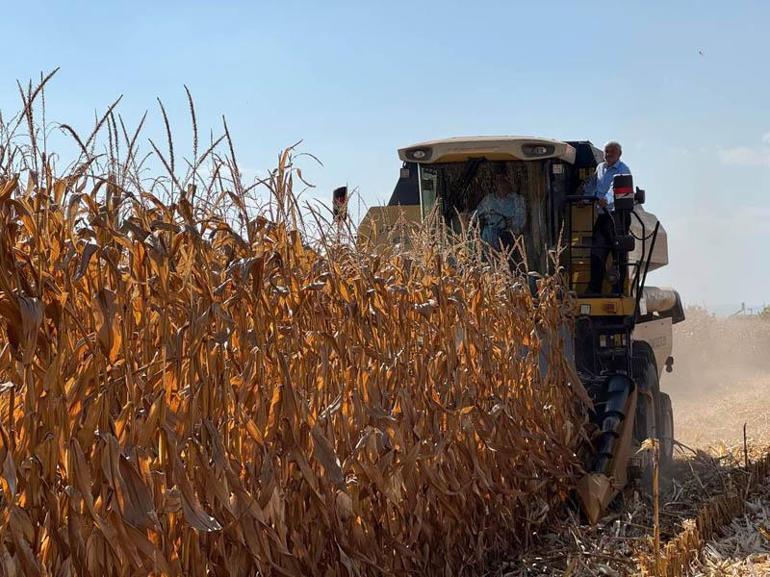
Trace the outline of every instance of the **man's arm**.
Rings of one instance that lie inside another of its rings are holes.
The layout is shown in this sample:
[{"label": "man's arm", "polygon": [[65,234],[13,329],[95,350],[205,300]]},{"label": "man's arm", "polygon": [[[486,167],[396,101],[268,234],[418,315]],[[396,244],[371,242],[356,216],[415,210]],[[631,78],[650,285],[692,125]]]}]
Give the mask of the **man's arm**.
[{"label": "man's arm", "polygon": [[598,198],[598,204],[602,207],[606,207],[608,203],[606,195],[602,195],[598,188],[598,184],[599,178],[598,174],[600,170],[601,164],[600,164],[589,178],[582,184],[583,196],[590,197],[594,197]]},{"label": "man's arm", "polygon": [[598,170],[598,166],[597,168],[587,180],[582,183],[582,194],[585,196],[596,196],[597,190],[597,186],[598,178],[597,174]]},{"label": "man's arm", "polygon": [[475,216],[479,217],[483,217],[489,209],[489,199],[490,195],[486,194],[478,204],[474,210],[472,211]]},{"label": "man's arm", "polygon": [[471,214],[471,219],[478,223],[479,227],[483,229],[488,225],[491,195],[488,193],[481,200]]},{"label": "man's arm", "polygon": [[521,233],[526,223],[526,211],[527,209],[526,202],[523,196],[515,193],[511,195],[512,199],[512,207],[511,214],[508,219],[508,225],[512,231],[517,234]]}]

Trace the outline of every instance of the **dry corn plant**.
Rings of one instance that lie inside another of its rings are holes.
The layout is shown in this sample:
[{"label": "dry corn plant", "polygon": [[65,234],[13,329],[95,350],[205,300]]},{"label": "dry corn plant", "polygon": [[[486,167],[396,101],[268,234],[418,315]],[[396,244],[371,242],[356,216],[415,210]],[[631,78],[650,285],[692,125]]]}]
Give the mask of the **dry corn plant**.
[{"label": "dry corn plant", "polygon": [[371,255],[323,236],[303,237],[303,217],[291,187],[298,175],[290,150],[280,155],[278,168],[260,186],[272,195],[268,204],[257,208],[246,203],[255,189],[242,184],[229,133],[199,152],[194,106],[190,100],[195,136],[192,158],[181,173],[168,127],[168,146],[143,157],[139,150],[140,130],[128,131],[112,105],[86,139],[67,126],[81,156],[59,173],[33,116],[43,84],[23,91],[23,114],[0,128],[0,540],[0,574],[33,576],[221,575],[472,575],[490,554],[520,546],[566,498],[580,469],[574,452],[584,433],[579,385],[562,355],[560,331],[564,320],[557,279],[542,278],[537,303],[526,286],[495,268],[472,260],[451,266],[437,244],[412,252]]}]

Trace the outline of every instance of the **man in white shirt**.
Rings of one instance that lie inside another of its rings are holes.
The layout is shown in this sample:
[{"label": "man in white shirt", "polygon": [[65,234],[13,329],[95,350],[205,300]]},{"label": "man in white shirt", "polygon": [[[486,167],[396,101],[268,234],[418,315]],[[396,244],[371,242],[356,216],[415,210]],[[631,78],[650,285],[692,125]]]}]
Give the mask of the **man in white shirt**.
[{"label": "man in white shirt", "polygon": [[631,174],[629,167],[620,160],[622,153],[622,148],[620,144],[614,141],[609,141],[604,148],[604,154],[605,160],[598,165],[595,172],[584,186],[584,194],[587,196],[593,196],[599,199],[598,203],[602,207],[607,207],[612,211],[614,202],[613,177],[619,174]]},{"label": "man in white shirt", "polygon": [[[620,160],[622,153],[622,147],[618,142],[610,141],[604,147],[604,161],[598,165],[594,174],[587,182],[584,187],[584,195],[598,198],[597,204],[601,209],[605,208],[611,212],[614,208],[614,201],[613,178],[619,174],[632,174],[627,165]],[[602,209],[595,222],[592,238],[591,261],[591,276],[588,288],[588,294],[597,294],[601,293],[605,272],[605,265],[613,237],[614,219]]]},{"label": "man in white shirt", "polygon": [[496,167],[494,191],[486,194],[475,209],[475,215],[479,218],[481,226],[481,239],[496,249],[506,248],[512,241],[512,235],[521,233],[526,221],[526,203],[523,196],[514,192],[504,167]]}]

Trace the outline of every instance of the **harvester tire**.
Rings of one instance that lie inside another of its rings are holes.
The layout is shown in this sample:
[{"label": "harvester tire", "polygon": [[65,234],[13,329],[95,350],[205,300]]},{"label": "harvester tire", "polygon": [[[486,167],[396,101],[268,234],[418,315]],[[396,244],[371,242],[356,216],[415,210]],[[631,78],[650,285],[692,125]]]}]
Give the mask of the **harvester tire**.
[{"label": "harvester tire", "polygon": [[[661,483],[665,481],[672,462],[673,444],[673,417],[670,398],[660,392],[657,368],[654,355],[650,352],[642,350],[634,357],[634,375],[639,391],[637,406],[635,429],[636,445],[640,446],[647,439],[659,439],[659,470]],[[648,452],[639,453],[638,464],[640,468],[636,472],[645,490],[650,492],[652,488],[652,482],[654,471],[652,454]]]},{"label": "harvester tire", "polygon": [[660,443],[660,450],[661,468],[666,471],[673,466],[674,440],[674,421],[672,403],[669,395],[665,393],[659,393],[659,401],[658,405],[659,409],[657,422],[659,423],[658,432]]}]

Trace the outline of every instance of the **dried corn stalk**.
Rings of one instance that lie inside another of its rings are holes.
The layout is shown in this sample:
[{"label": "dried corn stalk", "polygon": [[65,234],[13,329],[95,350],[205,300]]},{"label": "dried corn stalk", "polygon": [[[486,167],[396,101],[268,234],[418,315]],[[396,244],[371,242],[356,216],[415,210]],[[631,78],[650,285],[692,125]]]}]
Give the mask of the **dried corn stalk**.
[{"label": "dried corn stalk", "polygon": [[213,211],[222,172],[231,169],[236,201],[248,194],[238,180],[234,154],[219,164],[212,181],[184,187],[180,178],[169,179],[169,201],[143,188],[138,177],[116,157],[103,169],[91,158],[59,177],[47,159],[38,156],[40,171],[13,176],[7,157],[0,193],[0,574],[15,575],[440,575],[472,574],[490,553],[520,545],[568,495],[578,471],[575,452],[583,427],[581,404],[571,385],[558,337],[563,318],[556,279],[544,279],[536,307],[527,288],[480,262],[451,267],[436,249],[410,254],[369,255],[324,238],[310,250],[290,191],[295,170],[285,153],[269,182],[272,213],[258,217],[236,202],[228,210]]}]

